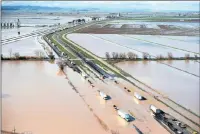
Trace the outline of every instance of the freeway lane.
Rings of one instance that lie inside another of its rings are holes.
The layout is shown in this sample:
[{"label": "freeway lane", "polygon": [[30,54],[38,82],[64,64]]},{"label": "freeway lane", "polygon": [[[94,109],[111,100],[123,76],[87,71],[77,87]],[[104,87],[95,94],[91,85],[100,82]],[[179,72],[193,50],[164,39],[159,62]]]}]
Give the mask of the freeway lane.
[{"label": "freeway lane", "polygon": [[[134,124],[138,125],[144,132],[148,133],[152,132],[153,133],[161,133],[165,134],[169,133],[163,128],[158,126],[160,125],[152,118],[150,114],[147,109],[134,103],[131,98],[133,98],[125,92],[119,87],[114,84],[113,80],[107,80],[103,82],[97,78],[95,77],[92,78],[96,80],[95,81],[91,81],[94,83],[95,87],[96,90],[100,89],[106,92],[109,92],[112,98],[111,102],[109,103],[113,104],[109,106],[109,109],[112,110],[112,105],[116,104],[120,107],[127,111],[132,111],[130,112],[135,113],[136,118],[141,119],[139,120],[134,121]],[[53,36],[52,36],[59,44],[63,46],[67,49],[74,53],[78,58],[77,52],[72,48],[68,46],[67,48],[66,44],[67,46],[66,42],[62,41],[62,35],[64,33],[63,31],[61,35],[60,33],[53,34]],[[73,32],[74,31],[85,27],[89,25],[87,25],[83,27],[79,27],[74,30],[67,30],[67,33]],[[108,124],[111,124],[110,120],[113,120],[110,118],[113,118],[112,113],[109,118],[111,119],[106,121],[108,121]],[[133,127],[131,122],[129,125],[124,128],[128,127],[127,130]],[[94,69],[89,66],[87,66],[87,62],[85,65],[94,71]],[[141,123],[143,122],[147,122],[145,124]],[[121,121],[125,123],[125,121],[123,120]],[[91,101],[89,102],[93,102],[95,101]],[[106,113],[109,114],[110,112]],[[142,112],[139,111],[144,111]]]},{"label": "freeway lane", "polygon": [[[147,126],[152,123],[150,117],[151,117],[148,108],[150,103],[151,104],[155,104],[159,106],[163,109],[169,111],[169,113],[173,115],[174,117],[178,117],[178,119],[184,122],[187,122],[188,125],[190,125],[197,130],[198,130],[199,127],[195,125],[182,116],[177,113],[176,112],[176,111],[171,110],[170,107],[166,108],[166,106],[159,102],[154,99],[154,95],[158,95],[158,96],[162,97],[162,96],[151,89],[150,88],[139,81],[135,79],[133,80],[132,78],[133,82],[138,86],[130,86],[136,90],[137,91],[142,92],[139,88],[139,87],[146,90],[147,91],[151,93],[146,93],[147,98],[150,98],[151,101],[144,102],[144,105],[141,105],[141,108],[135,108],[138,106],[134,106],[134,102],[131,98],[129,93],[128,95],[120,85],[113,85],[113,81],[112,80],[104,81],[104,83],[100,83],[102,82],[98,80],[96,80],[95,86],[99,89],[101,89],[108,92],[112,94],[112,95],[115,99],[113,100],[113,104],[115,103],[117,104],[124,109],[129,111],[133,113],[137,113],[135,118],[142,119],[143,116],[144,117],[148,119],[147,122],[149,123],[144,123],[146,120],[142,123],[140,122],[143,126]],[[78,26],[74,28],[72,28],[62,31],[55,33],[58,34],[56,41],[57,40],[61,40],[62,44],[72,46],[70,45],[75,46],[95,59],[96,59],[103,64],[116,71],[117,72],[119,72],[119,70],[115,68],[106,62],[102,59],[94,55],[93,53],[89,52],[83,48],[82,48],[76,44],[70,41],[66,38],[66,34],[68,34],[85,27],[95,24],[96,23],[90,23],[92,24],[87,24]],[[155,133],[157,133],[156,128],[160,127],[159,126],[159,123],[157,127],[157,124],[154,128],[153,126],[149,128],[150,132]],[[127,85],[122,82],[121,81],[122,84],[126,86]],[[153,120],[154,124],[153,122],[154,126],[156,124]],[[159,132],[165,132],[165,130],[161,131]],[[69,43],[71,44],[66,44],[67,41]],[[65,39],[66,41],[65,43],[64,41]],[[73,51],[75,50],[72,51],[75,53],[77,53]],[[127,76],[122,75],[125,77]],[[186,112],[188,111],[183,111]]]}]

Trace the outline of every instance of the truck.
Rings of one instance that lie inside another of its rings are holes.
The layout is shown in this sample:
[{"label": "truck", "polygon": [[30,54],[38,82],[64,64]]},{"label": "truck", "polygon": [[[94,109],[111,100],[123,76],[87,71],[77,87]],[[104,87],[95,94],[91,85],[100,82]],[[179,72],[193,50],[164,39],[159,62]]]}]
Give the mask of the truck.
[{"label": "truck", "polygon": [[136,92],[134,92],[134,97],[138,99],[139,100],[143,100],[143,96],[140,95]]},{"label": "truck", "polygon": [[151,110],[154,115],[157,114],[159,114],[164,113],[164,112],[153,105],[150,105],[149,109]]},{"label": "truck", "polygon": [[121,110],[117,110],[118,115],[122,118],[126,120],[128,123],[131,119],[131,116],[127,113]]},{"label": "truck", "polygon": [[98,89],[99,94],[104,100],[108,100],[109,98],[109,96],[103,92],[99,90]]}]

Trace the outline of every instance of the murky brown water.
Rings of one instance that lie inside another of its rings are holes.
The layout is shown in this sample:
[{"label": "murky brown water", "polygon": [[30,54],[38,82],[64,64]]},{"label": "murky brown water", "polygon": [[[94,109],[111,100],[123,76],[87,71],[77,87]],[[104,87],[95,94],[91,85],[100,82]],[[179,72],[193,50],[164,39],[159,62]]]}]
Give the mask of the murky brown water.
[{"label": "murky brown water", "polygon": [[[2,123],[3,130],[11,131],[15,127],[17,132],[26,132],[30,131],[34,134],[50,134],[61,133],[84,134],[102,134],[111,133],[111,130],[117,131],[121,134],[137,133],[132,127],[132,123],[138,126],[143,132],[156,133],[168,133],[165,129],[158,124],[150,115],[146,108],[134,103],[133,98],[126,93],[121,89],[117,87],[113,83],[109,82],[107,83],[97,82],[93,88],[77,73],[76,73],[71,69],[65,67],[65,72],[67,73],[67,77],[61,72],[55,64],[47,62],[31,61],[23,62],[25,61],[4,61],[2,64],[2,75],[3,79],[2,88],[3,97],[2,102],[2,115],[3,119]],[[147,123],[143,124],[141,120],[137,119],[129,124],[123,119],[119,117],[113,107],[114,104],[127,111],[129,110],[133,112],[137,118],[141,118]],[[99,97],[97,90],[101,90],[111,95],[111,101],[105,101]],[[78,93],[73,90],[68,83],[69,79],[77,89]]]},{"label": "murky brown water", "polygon": [[2,130],[12,131],[15,126],[17,132],[22,132],[29,131],[33,134],[49,134],[68,133],[79,134],[83,133],[92,134],[96,133],[101,134],[106,133],[101,127],[87,107],[78,95],[72,90],[64,76],[59,70],[57,66],[48,62],[32,61],[8,61],[10,62],[4,61],[2,63],[2,92],[3,96],[2,101]]},{"label": "murky brown water", "polygon": [[[137,62],[136,61],[134,62],[125,62],[117,63],[116,65],[124,70],[136,78],[145,83],[149,85],[153,88],[158,90],[165,94],[170,98],[185,107],[190,109],[199,115],[199,77],[196,77],[192,75],[179,71],[161,64],[153,61],[145,62],[141,61]],[[171,63],[177,66],[181,65],[182,67],[180,68],[187,67],[186,71],[187,70],[191,71],[192,69],[197,71],[198,66],[194,66],[193,62],[191,63],[189,62],[184,65],[183,64],[184,61],[177,61],[180,63],[174,63],[175,61]]]}]

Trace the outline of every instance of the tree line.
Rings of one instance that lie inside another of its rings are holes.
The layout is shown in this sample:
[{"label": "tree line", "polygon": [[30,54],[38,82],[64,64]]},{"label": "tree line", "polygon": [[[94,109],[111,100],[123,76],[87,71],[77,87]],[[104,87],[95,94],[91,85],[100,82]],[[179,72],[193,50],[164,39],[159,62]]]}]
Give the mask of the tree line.
[{"label": "tree line", "polygon": [[4,57],[3,53],[2,55],[1,53],[1,58],[2,60],[7,59],[46,59],[45,54],[42,50],[36,50],[34,51],[35,55],[36,56],[21,56],[19,52],[13,52],[12,49],[10,49],[8,50],[9,56],[10,57]]},{"label": "tree line", "polygon": [[[126,59],[132,60],[141,59],[145,60],[152,59],[151,55],[149,53],[145,52],[142,54],[142,58],[139,58],[138,55],[133,52],[126,52],[128,53],[123,52],[119,53],[121,52],[110,52],[112,53],[106,52],[105,55],[105,57],[107,60]],[[168,60],[175,59],[179,59],[179,58],[172,56],[174,55],[170,52],[168,52],[166,57],[165,57],[161,54],[156,56],[156,57],[153,58],[156,59],[162,60],[166,59]],[[185,60],[190,59],[198,59],[200,58],[196,55],[193,56],[195,57],[191,57],[190,54],[185,54],[185,56],[183,57]]]},{"label": "tree line", "polygon": [[84,19],[75,19],[77,20],[72,20],[72,22],[68,22],[68,24],[74,23],[72,24],[77,23],[85,23],[87,21]]}]

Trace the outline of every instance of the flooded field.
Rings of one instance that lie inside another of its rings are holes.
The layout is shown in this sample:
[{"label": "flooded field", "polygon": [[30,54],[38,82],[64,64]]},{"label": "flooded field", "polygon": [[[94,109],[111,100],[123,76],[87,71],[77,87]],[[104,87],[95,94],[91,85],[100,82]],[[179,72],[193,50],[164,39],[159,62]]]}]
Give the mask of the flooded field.
[{"label": "flooded field", "polygon": [[21,28],[17,28],[7,29],[9,28],[5,29],[1,29],[1,33],[2,37],[1,39],[3,40],[14,37],[18,37],[19,35],[18,36],[18,31],[20,31],[20,36],[23,35],[30,34],[28,33],[34,32],[45,28],[37,27],[19,27]]},{"label": "flooded field", "polygon": [[[62,15],[58,16],[50,15],[31,14],[32,15],[18,15],[10,14],[12,15],[2,14],[2,22],[15,22],[16,24],[17,20],[18,19],[19,19],[21,23],[21,26],[46,26],[44,25],[48,26],[60,23],[61,24],[63,24],[73,20],[76,19],[81,18],[79,17],[81,16],[75,15],[77,16],[66,16]],[[81,17],[82,18],[86,19],[86,21],[90,20],[92,18],[86,17]]]},{"label": "flooded field", "polygon": [[171,48],[166,47],[147,42],[143,42],[143,41],[132,38],[127,37],[127,36],[122,35],[118,35],[100,34],[93,34],[93,36],[95,36],[117,44],[118,45],[126,47],[133,50],[138,51],[141,53],[145,52],[150,54],[151,55],[155,57],[161,55],[165,57],[167,57],[168,53],[170,52],[172,53],[174,57],[184,57],[186,52],[182,52],[182,51]]},{"label": "flooded field", "polygon": [[[119,24],[127,24],[131,25],[136,24],[141,25],[139,24],[144,25],[145,25],[150,28],[151,25],[152,27],[153,28],[158,26],[159,27],[158,25],[172,25],[176,27],[180,27],[191,28],[195,28],[199,27],[199,23],[197,22],[151,22],[147,20],[142,20],[144,21],[140,20],[115,20],[108,23],[109,24],[114,24],[112,25]],[[198,21],[198,18],[197,19]]]},{"label": "flooded field", "polygon": [[169,22],[166,20],[161,20],[164,22],[156,22],[151,22],[151,20],[148,21],[148,19],[146,20],[116,20],[99,24],[96,24],[90,27],[85,28],[77,31],[77,33],[81,33],[100,34],[121,34],[140,35],[161,35],[172,36],[170,35],[177,36],[194,36],[198,37],[199,35],[199,26],[198,19],[194,19],[194,22],[187,22],[181,21],[183,22],[177,21],[179,22],[174,22],[170,20]]},{"label": "flooded field", "polygon": [[[160,36],[144,35],[127,35],[125,36],[132,37],[132,39],[138,39],[146,41],[151,41],[149,42],[165,45],[170,47],[174,47],[182,49],[193,52],[198,53],[200,53],[199,50],[199,37],[194,37],[182,36],[184,37],[176,36]],[[190,53],[192,57],[195,54],[191,53]],[[187,53],[186,51],[185,53]]]},{"label": "flooded field", "polygon": [[[199,77],[196,77],[192,75],[185,73],[179,71],[156,62],[152,61],[148,61],[144,62],[142,61],[136,62],[122,62],[115,64],[139,80],[145,83],[164,94],[179,104],[180,104],[198,114],[199,114],[199,91]],[[173,61],[171,64],[174,66],[184,67],[188,69],[190,71],[195,70],[196,73],[199,73],[199,63],[198,63],[191,61],[187,63],[184,63],[184,61]]]},{"label": "flooded field", "polygon": [[38,51],[42,52],[44,56],[47,56],[44,50],[39,42],[37,41],[37,37],[29,37],[31,38],[24,39],[20,41],[14,42],[8,44],[2,45],[2,53],[4,57],[10,57],[10,56],[12,57],[14,53],[19,53],[21,57],[22,56],[37,56],[35,52]]},{"label": "flooded field", "polygon": [[[172,48],[170,48],[170,45],[173,46],[173,41],[174,43],[174,47],[180,48],[183,49],[191,48],[192,51],[197,52],[198,44],[193,43],[188,43],[175,40],[162,37],[163,41],[162,43],[169,46],[169,47],[161,46],[163,45],[158,45],[153,43],[145,42],[144,41],[132,38],[126,35],[106,34],[71,34],[67,36],[69,37],[68,38],[80,45],[91,51],[97,55],[101,57],[105,57],[105,52],[127,52],[132,51],[138,55],[140,57],[142,57],[142,52],[146,52],[155,57],[161,55],[165,57],[167,57],[169,52],[173,54],[174,57],[184,57],[187,52],[179,50]],[[159,36],[147,36],[147,40],[149,39],[150,41],[150,37],[153,37],[151,41],[156,43],[156,39],[155,42],[153,39],[159,38]],[[166,42],[166,40],[172,44],[168,45]],[[142,39],[142,37],[146,39],[146,37],[145,36],[141,36]],[[140,38],[140,34],[139,36],[138,34],[137,38]],[[159,40],[160,44],[162,40]],[[134,34],[133,37],[135,37]],[[194,56],[194,54],[191,55]]]},{"label": "flooded field", "polygon": [[[80,45],[90,51],[94,53],[98,56],[101,57],[105,57],[105,53],[108,52],[127,52],[131,51],[129,49],[122,46],[119,46],[113,43],[108,42],[99,38],[96,38],[91,36],[87,34],[70,34],[66,36],[68,37],[68,38],[74,42]],[[132,51],[135,53],[139,55],[140,56],[141,56],[143,55],[139,53],[136,51]]]},{"label": "flooded field", "polygon": [[[2,86],[2,130],[12,131],[15,128],[17,132],[30,132],[33,134],[42,134],[46,133],[50,134],[57,133],[69,133],[78,134],[82,133],[93,134],[106,134],[114,132],[119,132],[120,134],[135,133],[137,132],[131,127],[133,123],[139,127],[141,131],[148,133],[160,133],[167,134],[168,132],[155,121],[151,116],[148,110],[148,105],[139,105],[134,102],[133,98],[110,81],[108,86],[100,81],[96,83],[93,89],[80,75],[69,68],[65,68],[66,76],[58,69],[56,64],[40,61],[26,61],[28,62],[20,61],[2,62],[2,79],[3,77]],[[119,117],[113,107],[114,104],[128,112],[134,113],[134,115],[137,119],[132,122],[128,123],[123,119]],[[98,94],[97,90],[99,89],[111,95],[112,101],[104,101]],[[70,86],[69,81],[75,86],[75,90]],[[12,82],[12,84],[8,83]]]},{"label": "flooded field", "polygon": [[79,96],[72,89],[69,85],[63,74],[59,70],[57,66],[48,62],[38,61],[39,62],[29,61],[25,62],[19,61],[4,62],[2,64],[2,130],[12,131],[15,126],[16,132],[25,132],[35,134],[40,134],[71,133],[75,134],[86,133],[91,134],[95,133],[102,134],[106,133],[101,127]]}]

